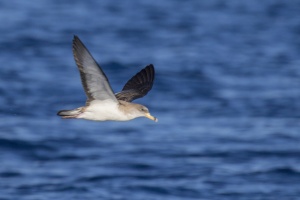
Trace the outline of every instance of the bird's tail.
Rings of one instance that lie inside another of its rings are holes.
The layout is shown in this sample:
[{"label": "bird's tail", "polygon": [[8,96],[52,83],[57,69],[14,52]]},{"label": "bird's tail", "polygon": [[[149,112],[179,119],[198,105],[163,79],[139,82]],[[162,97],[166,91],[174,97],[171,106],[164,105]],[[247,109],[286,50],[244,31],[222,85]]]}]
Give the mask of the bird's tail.
[{"label": "bird's tail", "polygon": [[62,110],[57,113],[57,115],[62,117],[63,118],[77,118],[78,115],[82,113],[82,107],[79,108],[71,110]]}]

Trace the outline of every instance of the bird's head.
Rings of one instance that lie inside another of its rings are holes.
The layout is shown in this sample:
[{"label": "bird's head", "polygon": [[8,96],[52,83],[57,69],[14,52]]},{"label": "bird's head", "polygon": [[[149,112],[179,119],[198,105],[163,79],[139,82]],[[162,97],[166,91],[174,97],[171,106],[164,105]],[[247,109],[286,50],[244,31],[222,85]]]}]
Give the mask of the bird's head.
[{"label": "bird's head", "polygon": [[158,119],[150,114],[149,109],[145,106],[138,104],[131,104],[133,105],[132,109],[133,108],[130,113],[132,114],[130,115],[135,115],[135,117],[145,117],[150,119],[156,122],[158,121]]}]

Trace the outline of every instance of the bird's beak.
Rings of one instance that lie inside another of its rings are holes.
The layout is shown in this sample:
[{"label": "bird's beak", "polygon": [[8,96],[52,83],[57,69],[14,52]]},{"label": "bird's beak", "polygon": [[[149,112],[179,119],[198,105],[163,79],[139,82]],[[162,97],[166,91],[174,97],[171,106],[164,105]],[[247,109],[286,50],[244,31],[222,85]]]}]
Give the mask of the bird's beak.
[{"label": "bird's beak", "polygon": [[156,122],[158,122],[158,119],[150,114],[151,113],[146,113],[145,116],[146,117]]}]

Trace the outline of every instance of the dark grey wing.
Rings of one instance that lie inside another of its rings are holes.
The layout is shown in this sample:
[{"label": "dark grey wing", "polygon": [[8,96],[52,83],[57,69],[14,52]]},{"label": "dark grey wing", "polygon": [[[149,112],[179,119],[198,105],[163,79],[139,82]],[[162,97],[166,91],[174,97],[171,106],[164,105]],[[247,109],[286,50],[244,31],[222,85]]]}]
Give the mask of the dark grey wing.
[{"label": "dark grey wing", "polygon": [[77,36],[74,36],[73,43],[73,50],[74,58],[80,72],[81,81],[85,92],[87,96],[87,104],[93,100],[102,100],[111,99],[117,102],[117,100],[112,90],[108,80],[106,76],[100,67],[96,62],[85,46]]},{"label": "dark grey wing", "polygon": [[130,102],[138,98],[140,98],[146,95],[151,89],[153,85],[155,74],[154,65],[150,64],[143,69],[134,76],[126,83],[121,92],[115,94],[116,98],[119,100]]}]

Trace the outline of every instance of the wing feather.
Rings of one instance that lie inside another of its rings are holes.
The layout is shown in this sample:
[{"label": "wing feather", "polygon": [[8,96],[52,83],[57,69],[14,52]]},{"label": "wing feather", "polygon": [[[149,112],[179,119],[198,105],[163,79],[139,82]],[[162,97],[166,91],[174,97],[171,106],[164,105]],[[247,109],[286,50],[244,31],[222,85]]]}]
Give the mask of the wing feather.
[{"label": "wing feather", "polygon": [[117,99],[125,101],[130,102],[138,98],[140,98],[146,95],[151,89],[153,85],[155,74],[154,65],[150,64],[143,69],[134,76],[126,83],[121,92],[115,94]]},{"label": "wing feather", "polygon": [[85,46],[77,36],[74,36],[73,43],[73,50],[74,58],[79,70],[82,84],[87,97],[87,104],[93,100],[102,100],[111,99],[117,102],[117,100],[114,94],[107,78],[105,74]]}]

